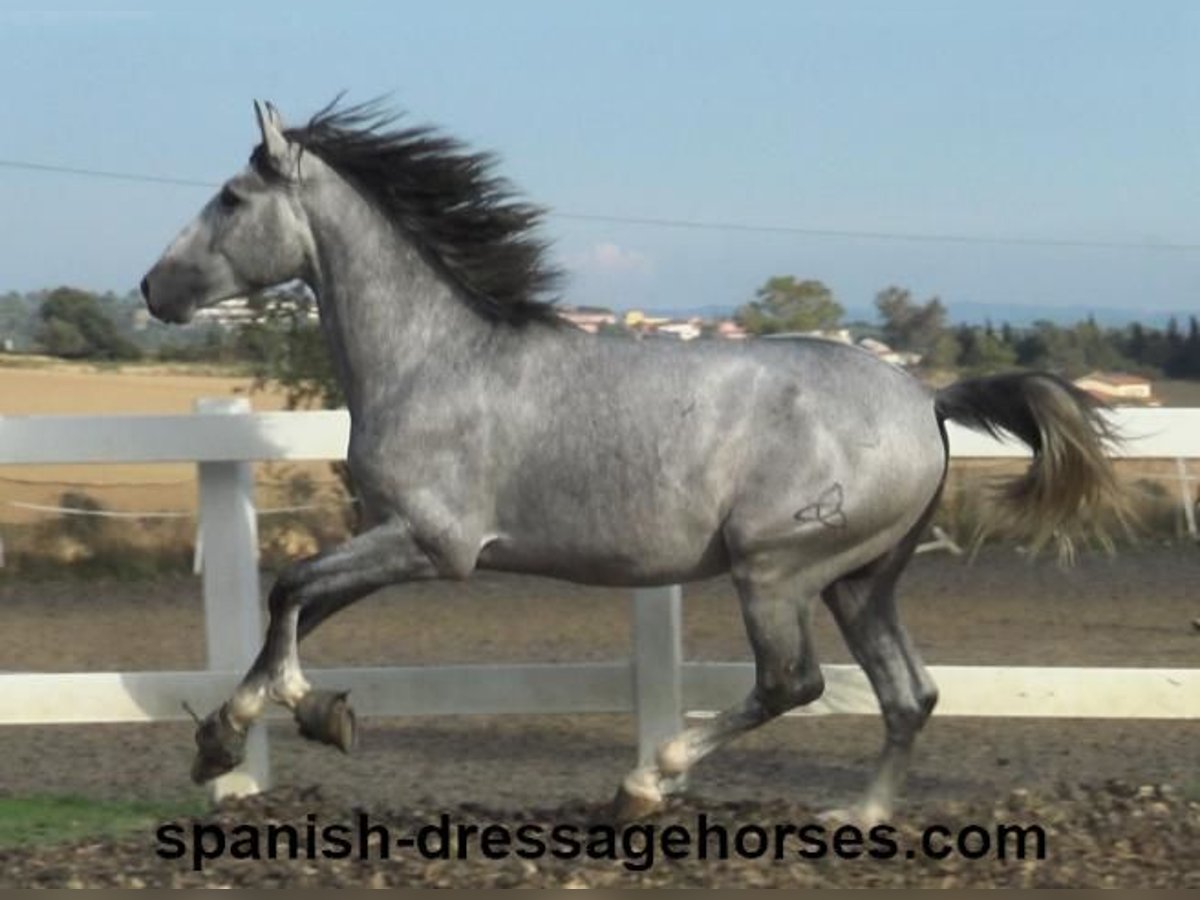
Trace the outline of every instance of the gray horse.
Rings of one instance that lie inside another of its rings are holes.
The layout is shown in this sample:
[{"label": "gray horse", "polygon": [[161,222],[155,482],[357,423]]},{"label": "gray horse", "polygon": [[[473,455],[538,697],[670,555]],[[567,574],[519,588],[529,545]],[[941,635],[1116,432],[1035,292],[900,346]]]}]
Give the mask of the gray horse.
[{"label": "gray horse", "polygon": [[465,579],[477,568],[532,573],[595,585],[662,585],[731,573],[756,663],[756,685],[743,702],[661,744],[654,764],[632,770],[618,792],[618,817],[647,814],[695,763],[733,738],[821,695],[824,685],[809,629],[816,598],[824,600],[878,696],[887,731],[881,759],[866,796],[846,813],[873,822],[890,816],[914,739],[935,706],[937,691],[897,615],[894,587],[934,509],[947,471],[946,418],[989,432],[1009,432],[1031,447],[1033,463],[997,500],[1039,543],[1068,534],[1120,495],[1103,450],[1111,436],[1086,395],[1050,374],[1016,374],[964,381],[936,393],[865,351],[823,340],[678,343],[597,338],[565,324],[547,298],[556,276],[533,232],[542,211],[517,200],[490,160],[429,128],[399,128],[374,105],[325,108],[303,127],[286,129],[272,105],[255,105],[262,137],[246,169],[230,179],[169,247],[140,285],[150,311],[164,321],[186,323],[198,307],[298,279],[311,288],[351,415],[348,461],[366,513],[366,528],[342,545],[286,568],[269,593],[270,620],[261,653],[230,699],[199,724],[193,778],[207,781],[239,764],[247,731],[270,699],[290,707],[305,736],[349,750],[357,727],[344,693],[313,689],[300,671],[297,643],[331,614],[386,585],[425,579]]}]

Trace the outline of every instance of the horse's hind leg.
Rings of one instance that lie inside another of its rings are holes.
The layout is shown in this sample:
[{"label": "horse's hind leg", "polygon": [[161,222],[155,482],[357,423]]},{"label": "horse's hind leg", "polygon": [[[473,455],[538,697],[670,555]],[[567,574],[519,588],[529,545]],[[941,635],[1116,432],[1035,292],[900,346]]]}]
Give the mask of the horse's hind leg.
[{"label": "horse's hind leg", "polygon": [[354,717],[343,692],[313,691],[301,671],[297,646],[297,622],[304,607],[312,605],[340,608],[388,584],[437,576],[434,566],[413,540],[406,524],[396,519],[354,537],[329,552],[292,564],[282,573],[269,593],[270,620],[261,652],[229,700],[200,723],[196,734],[197,752],[191,777],[199,783],[225,773],[241,762],[247,729],[261,714],[269,698],[292,708],[303,735],[348,750],[354,739]]},{"label": "horse's hind leg", "polygon": [[861,802],[853,809],[830,814],[846,816],[862,822],[881,822],[891,815],[896,796],[902,787],[914,741],[936,705],[938,692],[899,618],[895,598],[895,587],[901,570],[911,555],[911,548],[897,550],[898,557],[885,558],[877,568],[840,579],[822,593],[853,655],[867,675],[878,698],[885,723],[885,742],[871,783]]},{"label": "horse's hind leg", "polygon": [[720,713],[716,718],[687,729],[658,747],[655,764],[633,770],[623,783],[614,806],[614,814],[620,821],[643,817],[660,805],[671,781],[686,773],[695,763],[738,736],[761,725],[790,709],[816,700],[824,690],[823,677],[813,651],[810,634],[812,594],[796,593],[797,584],[771,585],[744,578],[737,581],[743,616],[756,661],[756,685],[741,703]]}]

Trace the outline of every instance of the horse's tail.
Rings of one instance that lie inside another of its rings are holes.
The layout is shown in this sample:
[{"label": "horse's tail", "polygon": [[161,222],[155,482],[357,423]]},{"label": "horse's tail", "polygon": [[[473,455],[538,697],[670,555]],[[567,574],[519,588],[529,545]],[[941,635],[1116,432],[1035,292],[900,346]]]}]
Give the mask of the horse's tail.
[{"label": "horse's tail", "polygon": [[1047,373],[1018,373],[962,380],[936,393],[935,407],[939,422],[947,419],[995,437],[1006,431],[1030,447],[1033,452],[1032,464],[1022,475],[999,486],[1000,515],[1009,525],[1030,537],[1034,551],[1054,539],[1064,560],[1073,556],[1073,538],[1092,530],[1108,545],[1101,521],[1107,508],[1123,523],[1131,518],[1128,501],[1105,451],[1120,438],[1101,413],[1105,406],[1067,381]]}]

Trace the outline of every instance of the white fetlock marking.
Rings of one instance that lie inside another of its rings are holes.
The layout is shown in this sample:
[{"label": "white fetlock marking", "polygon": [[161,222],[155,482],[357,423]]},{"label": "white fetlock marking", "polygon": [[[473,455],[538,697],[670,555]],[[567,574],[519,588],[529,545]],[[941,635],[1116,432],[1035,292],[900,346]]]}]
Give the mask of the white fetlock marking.
[{"label": "white fetlock marking", "polygon": [[656,771],[650,768],[639,768],[630,773],[624,780],[622,786],[624,792],[629,795],[649,802],[660,803],[664,800],[660,785],[660,780]]},{"label": "white fetlock marking", "polygon": [[873,802],[867,802],[859,806],[859,820],[862,825],[866,827],[871,827],[888,822],[891,816],[891,810],[889,806]]},{"label": "white fetlock marking", "polygon": [[256,690],[238,689],[229,702],[228,717],[231,724],[238,730],[244,732],[262,713],[266,702],[265,692],[261,688]]},{"label": "white fetlock marking", "polygon": [[298,668],[288,667],[271,681],[268,688],[269,695],[272,700],[294,709],[301,699],[311,691],[311,686]]},{"label": "white fetlock marking", "polygon": [[674,738],[661,745],[656,753],[656,761],[659,770],[664,777],[671,777],[680,775],[686,772],[691,766],[691,755],[686,741],[681,738]]}]

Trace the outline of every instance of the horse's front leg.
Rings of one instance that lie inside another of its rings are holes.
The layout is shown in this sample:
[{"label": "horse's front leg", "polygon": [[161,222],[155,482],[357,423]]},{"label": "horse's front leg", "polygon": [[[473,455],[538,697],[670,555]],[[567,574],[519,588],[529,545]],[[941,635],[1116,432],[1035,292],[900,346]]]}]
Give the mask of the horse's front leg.
[{"label": "horse's front leg", "polygon": [[247,730],[262,714],[268,698],[292,709],[303,736],[349,750],[354,741],[355,721],[344,692],[313,690],[301,672],[297,646],[297,622],[303,608],[317,603],[339,609],[389,584],[439,577],[436,567],[416,542],[406,521],[390,520],[349,540],[330,551],[290,565],[278,578],[269,595],[269,624],[262,650],[230,699],[201,722],[196,732],[197,754],[192,767],[192,779],[200,783],[230,771],[242,762]]}]

